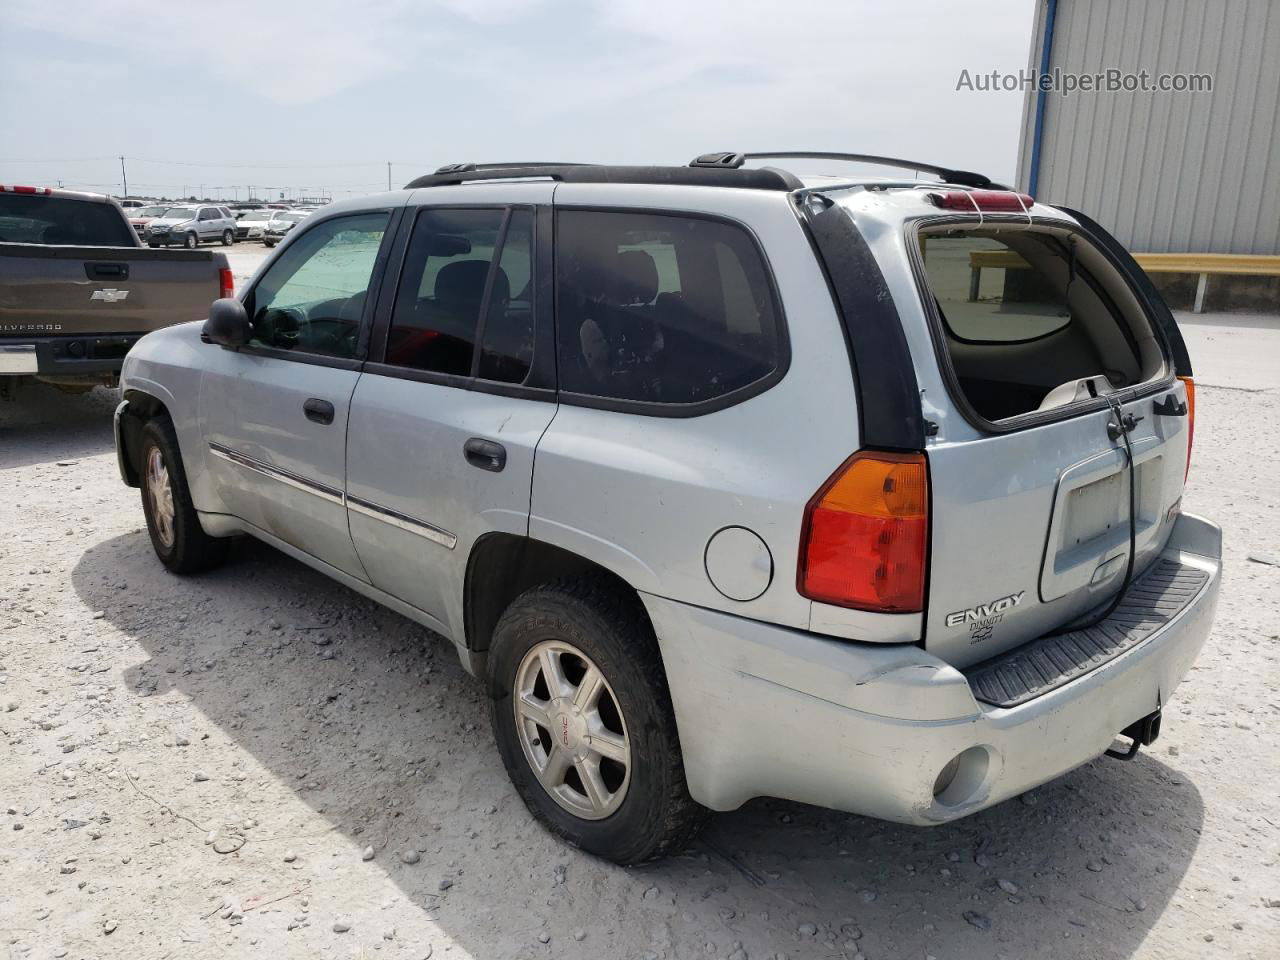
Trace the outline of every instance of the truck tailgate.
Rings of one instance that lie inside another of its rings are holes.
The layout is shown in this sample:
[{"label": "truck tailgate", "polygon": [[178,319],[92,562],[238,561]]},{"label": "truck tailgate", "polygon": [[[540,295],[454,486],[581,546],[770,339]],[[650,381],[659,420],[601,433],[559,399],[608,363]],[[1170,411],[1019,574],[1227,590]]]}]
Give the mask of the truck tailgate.
[{"label": "truck tailgate", "polygon": [[169,325],[206,317],[209,305],[223,293],[221,271],[228,267],[225,255],[209,250],[174,250],[0,243],[0,342],[31,337],[143,333]]}]

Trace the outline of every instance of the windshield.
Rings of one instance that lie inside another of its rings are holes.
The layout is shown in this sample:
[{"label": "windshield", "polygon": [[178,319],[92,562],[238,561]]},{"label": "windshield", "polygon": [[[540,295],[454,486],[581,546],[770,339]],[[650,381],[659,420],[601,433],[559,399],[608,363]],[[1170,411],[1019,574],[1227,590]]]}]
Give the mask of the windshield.
[{"label": "windshield", "polygon": [[163,215],[163,219],[182,220],[186,220],[194,218],[195,214],[195,210],[188,208],[181,208],[175,207],[173,208],[168,208]]},{"label": "windshield", "polygon": [[164,206],[147,206],[129,212],[131,216],[138,217],[158,217],[164,213],[167,208]]},{"label": "windshield", "polygon": [[274,219],[281,221],[296,223],[306,218],[306,213],[285,213],[283,214],[278,214]]}]

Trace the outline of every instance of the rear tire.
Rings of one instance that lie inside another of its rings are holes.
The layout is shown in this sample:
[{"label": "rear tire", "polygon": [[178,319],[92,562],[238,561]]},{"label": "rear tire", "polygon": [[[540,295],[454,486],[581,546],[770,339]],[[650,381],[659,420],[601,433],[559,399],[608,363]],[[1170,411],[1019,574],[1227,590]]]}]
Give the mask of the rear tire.
[{"label": "rear tire", "polygon": [[[640,600],[632,593],[598,577],[583,577],[535,587],[514,600],[496,626],[488,659],[488,680],[494,736],[512,783],[534,816],[554,834],[592,854],[626,866],[681,851],[701,827],[707,812],[689,796],[672,705],[656,640]],[[548,669],[558,674],[556,696],[547,680]],[[590,686],[599,691],[594,699],[584,693]],[[589,705],[580,714],[576,702]]]},{"label": "rear tire", "polygon": [[193,232],[190,232],[185,235],[184,242],[184,246],[188,249],[196,249],[199,244],[199,237],[197,233]]},{"label": "rear tire", "polygon": [[161,245],[157,242],[148,242],[148,246],[152,249],[158,249]]},{"label": "rear tire", "polygon": [[229,540],[207,536],[201,526],[190,495],[174,429],[167,417],[157,417],[147,422],[142,431],[140,483],[143,508],[152,545],[157,556],[168,570],[181,575],[198,573],[216,566],[226,558]]},{"label": "rear tire", "polygon": [[223,232],[222,237],[222,244],[225,246],[229,246],[233,244],[235,237],[232,230],[228,229]]}]

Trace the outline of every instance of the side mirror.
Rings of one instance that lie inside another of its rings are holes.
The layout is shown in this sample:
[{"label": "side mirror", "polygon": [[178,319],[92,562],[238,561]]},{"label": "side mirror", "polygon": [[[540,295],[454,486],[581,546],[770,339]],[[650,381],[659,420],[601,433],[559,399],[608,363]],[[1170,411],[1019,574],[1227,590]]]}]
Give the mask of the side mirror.
[{"label": "side mirror", "polygon": [[226,347],[238,347],[248,343],[252,335],[252,329],[244,306],[237,298],[224,298],[214,301],[202,329],[202,341]]}]

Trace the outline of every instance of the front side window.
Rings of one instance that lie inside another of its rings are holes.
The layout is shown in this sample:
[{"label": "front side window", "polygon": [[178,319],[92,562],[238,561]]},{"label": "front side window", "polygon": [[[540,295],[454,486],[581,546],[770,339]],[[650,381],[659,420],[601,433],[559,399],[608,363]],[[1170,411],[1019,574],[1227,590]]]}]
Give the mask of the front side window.
[{"label": "front side window", "polygon": [[767,269],[754,241],[743,228],[725,222],[663,214],[563,210],[557,219],[557,330],[561,390],[614,400],[687,405],[718,399],[764,380],[781,367],[785,348],[779,313]]},{"label": "front side window", "polygon": [[390,214],[378,212],[333,218],[302,234],[284,250],[255,288],[249,304],[254,335],[249,345],[348,359],[356,357],[362,315],[377,256]]},{"label": "front side window", "polygon": [[406,255],[387,340],[386,363],[436,373],[514,383],[524,382],[530,368],[533,346],[532,276],[533,216],[529,209],[426,209],[418,216]]}]

